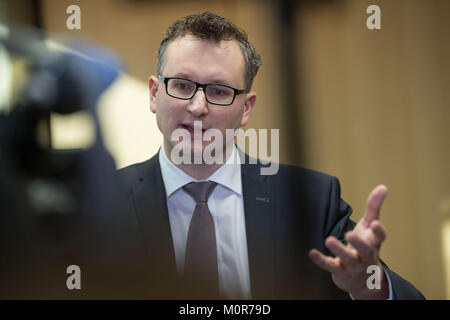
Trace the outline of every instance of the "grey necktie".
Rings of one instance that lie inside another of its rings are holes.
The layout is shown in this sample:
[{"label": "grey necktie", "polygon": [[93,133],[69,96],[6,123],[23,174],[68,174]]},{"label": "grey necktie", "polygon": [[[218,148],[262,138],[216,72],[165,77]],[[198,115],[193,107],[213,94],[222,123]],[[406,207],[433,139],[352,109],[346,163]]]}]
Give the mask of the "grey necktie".
[{"label": "grey necktie", "polygon": [[214,182],[207,181],[203,182],[192,182],[182,188],[195,200],[196,204],[189,228],[186,246],[185,261],[184,271],[187,288],[191,297],[195,299],[219,299],[218,278],[217,251],[216,245],[215,228],[212,216],[207,204],[208,199],[217,184]]}]

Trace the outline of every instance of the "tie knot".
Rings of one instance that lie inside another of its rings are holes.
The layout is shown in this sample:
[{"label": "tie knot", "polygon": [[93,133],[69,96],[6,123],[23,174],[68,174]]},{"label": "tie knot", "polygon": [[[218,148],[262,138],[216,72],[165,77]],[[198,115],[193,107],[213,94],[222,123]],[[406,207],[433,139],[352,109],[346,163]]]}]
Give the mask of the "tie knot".
[{"label": "tie knot", "polygon": [[194,200],[196,203],[207,202],[208,199],[210,195],[214,189],[216,187],[217,183],[210,181],[205,181],[203,182],[193,182],[186,185],[183,188]]}]

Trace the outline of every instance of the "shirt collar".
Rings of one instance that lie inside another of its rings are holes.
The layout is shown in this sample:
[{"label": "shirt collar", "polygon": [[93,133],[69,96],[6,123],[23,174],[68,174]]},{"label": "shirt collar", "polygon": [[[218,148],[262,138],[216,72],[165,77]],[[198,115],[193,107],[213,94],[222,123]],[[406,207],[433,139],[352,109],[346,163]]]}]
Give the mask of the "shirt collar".
[{"label": "shirt collar", "polygon": [[[223,186],[240,195],[242,195],[241,173],[240,158],[236,147],[234,144],[231,157],[209,177],[206,180],[212,181]],[[187,174],[176,166],[170,161],[165,153],[164,147],[160,147],[159,158],[162,176],[164,183],[167,197],[169,197],[180,188],[189,183],[199,181]]]}]

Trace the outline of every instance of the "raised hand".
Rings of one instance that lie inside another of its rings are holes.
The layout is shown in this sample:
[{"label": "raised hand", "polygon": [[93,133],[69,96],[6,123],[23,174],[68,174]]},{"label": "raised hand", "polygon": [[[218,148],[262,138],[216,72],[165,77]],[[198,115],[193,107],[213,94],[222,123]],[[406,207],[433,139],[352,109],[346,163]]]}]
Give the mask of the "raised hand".
[{"label": "raised hand", "polygon": [[[378,185],[369,195],[364,216],[358,223],[353,230],[346,233],[345,238],[347,245],[342,244],[336,237],[328,237],[325,241],[325,245],[336,257],[326,256],[316,249],[312,249],[309,253],[311,260],[321,268],[327,271],[331,272],[334,283],[341,289],[351,294],[357,299],[387,299],[389,295],[388,283],[385,277],[382,266],[379,259],[379,254],[382,242],[386,239],[386,232],[379,220],[380,208],[387,194],[387,188],[383,185]],[[381,284],[381,289],[369,289],[367,285],[367,279],[371,275],[367,273],[367,268],[371,265],[375,265],[380,268]]]}]

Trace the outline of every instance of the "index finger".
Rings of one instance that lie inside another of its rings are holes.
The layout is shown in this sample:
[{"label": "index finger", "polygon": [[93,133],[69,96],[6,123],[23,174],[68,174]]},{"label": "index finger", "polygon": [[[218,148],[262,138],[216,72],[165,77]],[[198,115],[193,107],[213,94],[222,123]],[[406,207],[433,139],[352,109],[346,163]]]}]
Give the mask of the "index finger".
[{"label": "index finger", "polygon": [[379,185],[373,189],[368,198],[365,214],[363,219],[368,227],[373,220],[378,220],[381,206],[383,202],[387,195],[387,187],[384,185]]}]

